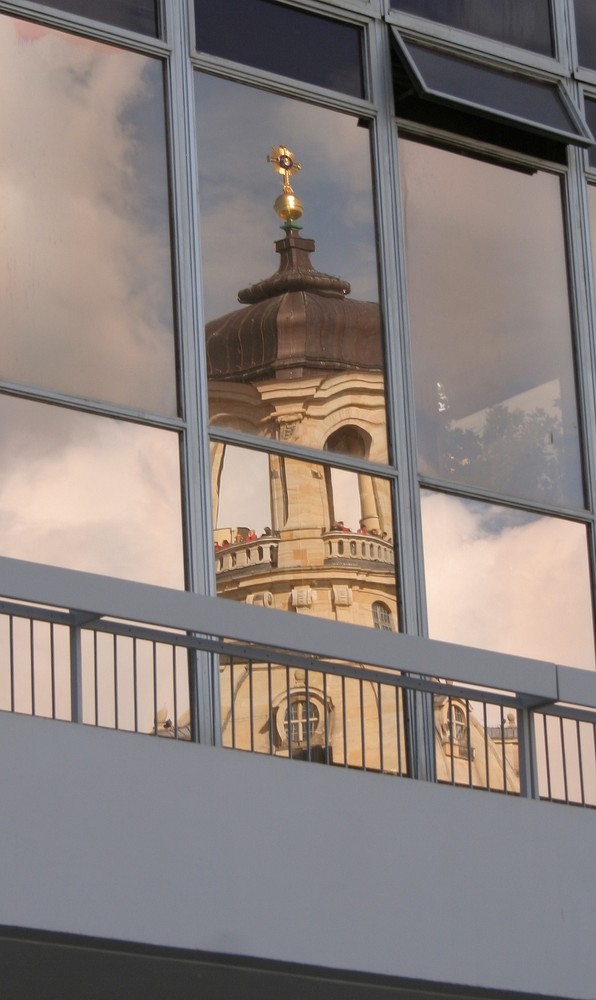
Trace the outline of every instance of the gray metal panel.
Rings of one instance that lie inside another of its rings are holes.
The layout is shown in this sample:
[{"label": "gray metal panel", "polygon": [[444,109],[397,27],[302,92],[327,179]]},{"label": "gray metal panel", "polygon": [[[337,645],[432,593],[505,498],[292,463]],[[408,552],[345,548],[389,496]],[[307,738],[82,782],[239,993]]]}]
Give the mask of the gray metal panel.
[{"label": "gray metal panel", "polygon": [[589,671],[563,666],[557,667],[558,699],[563,702],[590,707],[596,707],[596,674]]},{"label": "gray metal panel", "polygon": [[593,872],[596,868],[596,815],[591,811],[526,800],[300,763],[5,714],[0,717],[0,759],[3,763],[0,827],[0,924],[211,952],[408,978],[505,994],[507,990],[593,1000],[596,969]]}]

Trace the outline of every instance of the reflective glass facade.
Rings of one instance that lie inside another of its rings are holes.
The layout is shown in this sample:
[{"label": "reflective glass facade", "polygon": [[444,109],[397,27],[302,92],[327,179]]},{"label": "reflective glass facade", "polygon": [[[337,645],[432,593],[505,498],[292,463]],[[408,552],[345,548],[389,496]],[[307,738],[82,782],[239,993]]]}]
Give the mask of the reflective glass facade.
[{"label": "reflective glass facade", "polygon": [[[593,871],[596,862],[596,684],[594,624],[596,565],[596,159],[588,130],[595,125],[596,73],[585,26],[591,4],[570,0],[0,0],[0,743],[4,762],[0,844],[2,996],[169,996],[284,997],[594,998]],[[409,53],[433,52],[424,87],[404,61]],[[489,105],[503,79],[514,102]]]},{"label": "reflective glass facade", "polygon": [[[172,2],[101,19],[93,4],[0,5],[3,147],[0,170],[5,196],[1,228],[3,349],[0,358],[0,406],[3,412],[2,554],[221,596],[241,603],[390,630],[540,658],[552,650],[559,663],[594,668],[593,615],[595,461],[593,344],[596,309],[590,235],[592,82],[574,77],[581,43],[547,2],[492,6],[418,3]],[[448,72],[455,91],[434,83],[414,94],[406,53],[432,53],[427,74]],[[515,104],[493,115],[473,79],[505,80]],[[543,608],[549,628],[521,612],[524,597]],[[574,611],[558,617],[552,605],[564,592]],[[569,24],[583,26],[582,5],[569,3]]]}]

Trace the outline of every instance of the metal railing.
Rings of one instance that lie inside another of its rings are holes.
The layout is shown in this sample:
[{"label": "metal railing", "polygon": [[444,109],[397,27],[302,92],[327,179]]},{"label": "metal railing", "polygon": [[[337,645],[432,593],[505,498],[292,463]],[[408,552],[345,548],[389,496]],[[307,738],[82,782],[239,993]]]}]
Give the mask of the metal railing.
[{"label": "metal railing", "polygon": [[[414,673],[407,656],[396,667],[312,655],[261,643],[250,637],[247,642],[192,632],[137,624],[93,614],[8,599],[0,602],[0,710],[191,742],[199,740],[195,679],[199,664],[207,662],[219,692],[216,726],[222,747],[399,776],[412,775],[408,718],[410,698],[426,692],[434,711],[436,780],[444,783],[592,807],[596,806],[596,708],[562,704],[546,698],[497,689],[488,690],[437,678]],[[388,641],[401,638],[391,633]]]},{"label": "metal railing", "polygon": [[596,807],[596,722],[582,718],[582,714],[568,708],[566,718],[558,708],[548,714],[544,712],[535,713],[534,720],[536,753],[538,772],[538,786],[540,798],[583,806]]}]

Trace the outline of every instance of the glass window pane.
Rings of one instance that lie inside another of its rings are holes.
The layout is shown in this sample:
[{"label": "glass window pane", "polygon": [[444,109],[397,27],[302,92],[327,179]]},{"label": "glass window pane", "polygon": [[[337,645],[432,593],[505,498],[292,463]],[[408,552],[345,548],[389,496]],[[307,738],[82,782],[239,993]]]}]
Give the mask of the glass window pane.
[{"label": "glass window pane", "polygon": [[588,188],[588,199],[590,219],[590,223],[592,247],[592,261],[594,272],[594,280],[596,285],[596,186],[590,185]]},{"label": "glass window pane", "polygon": [[594,669],[594,640],[586,530],[583,525],[474,501],[423,491],[422,505],[425,561],[430,634],[432,638],[589,669]]},{"label": "glass window pane", "polygon": [[[596,136],[596,100],[591,100],[586,97],[584,104],[585,106],[585,114],[588,125],[594,136]],[[588,159],[590,167],[596,168],[596,143],[588,148]]]},{"label": "glass window pane", "polygon": [[591,142],[564,102],[557,85],[524,78],[430,49],[425,46],[405,41],[394,31],[397,46],[403,57],[405,66],[415,85],[424,94],[466,108],[478,109],[492,118],[503,118],[510,124],[548,136],[582,144]]},{"label": "glass window pane", "polygon": [[156,0],[42,0],[45,6],[51,7],[60,11],[71,13],[140,33],[157,36],[158,32],[158,14]]},{"label": "glass window pane", "polygon": [[170,432],[12,397],[0,394],[0,465],[3,473],[0,488],[0,553],[5,556],[177,588],[184,587],[178,435]]},{"label": "glass window pane", "polygon": [[443,24],[473,32],[496,40],[528,49],[546,55],[554,55],[551,29],[549,0],[391,0],[391,8],[424,17]]},{"label": "glass window pane", "polygon": [[390,483],[379,478],[281,456],[212,443],[212,471],[215,535],[214,544],[218,595],[237,601],[373,627],[375,604],[382,601],[394,629],[398,627],[398,617]]},{"label": "glass window pane", "polygon": [[[379,461],[387,458],[384,380],[370,164],[369,132],[355,118],[197,73],[198,142],[203,273],[211,419],[216,424],[312,447],[345,452]],[[303,168],[289,178],[304,206],[304,233],[317,239],[305,238],[295,222],[281,229],[272,205],[281,198],[283,177],[265,161],[281,138],[291,143]]]},{"label": "glass window pane", "polygon": [[574,0],[578,55],[580,65],[592,69],[596,69],[596,6],[593,0]]},{"label": "glass window pane", "polygon": [[0,377],[168,415],[176,414],[176,384],[162,66],[158,60],[0,15],[0,77],[6,79],[0,113],[1,132],[0,181],[4,193],[0,231],[0,296],[3,348],[0,358]]},{"label": "glass window pane", "polygon": [[405,210],[409,308],[412,338],[420,473],[472,484],[497,492],[563,505],[582,506],[582,483],[560,187],[558,177],[546,173],[526,174],[404,139],[400,146]]},{"label": "glass window pane", "polygon": [[362,69],[361,30],[354,26],[264,0],[195,0],[196,44],[199,51],[221,57],[358,97],[364,97],[364,85]]}]

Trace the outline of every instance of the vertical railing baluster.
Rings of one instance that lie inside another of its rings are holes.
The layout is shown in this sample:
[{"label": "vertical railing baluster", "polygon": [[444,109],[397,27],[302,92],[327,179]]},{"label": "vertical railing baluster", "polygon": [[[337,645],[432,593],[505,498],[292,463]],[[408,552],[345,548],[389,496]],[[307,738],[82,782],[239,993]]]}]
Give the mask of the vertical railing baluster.
[{"label": "vertical railing baluster", "polygon": [[506,795],[508,793],[507,780],[506,757],[505,739],[504,737],[505,721],[504,709],[501,704],[500,709],[501,751],[501,756],[503,776],[503,791]]},{"label": "vertical railing baluster", "polygon": [[119,730],[119,701],[118,682],[119,678],[118,663],[118,648],[117,635],[114,633],[112,645],[113,653],[113,667],[114,689],[114,726],[115,730]]},{"label": "vertical railing baluster", "polygon": [[341,681],[342,703],[342,728],[344,752],[344,767],[348,768],[348,754],[347,731],[346,708],[346,699],[345,695],[346,691],[346,680],[344,675],[342,673]]},{"label": "vertical railing baluster", "polygon": [[158,697],[157,674],[157,643],[153,640],[151,644],[152,650],[152,663],[153,697],[153,713],[155,732],[157,732],[158,718]]},{"label": "vertical railing baluster", "polygon": [[382,686],[380,681],[377,686],[378,692],[378,707],[379,729],[379,754],[380,772],[384,773],[384,758],[383,735],[382,710]]},{"label": "vertical railing baluster", "polygon": [[51,692],[51,715],[52,719],[56,719],[56,689],[55,666],[55,627],[53,622],[49,624],[50,650],[50,670]]},{"label": "vertical railing baluster", "polygon": [[395,691],[396,726],[397,752],[397,770],[398,776],[402,774],[402,753],[401,744],[402,732],[401,717],[402,713],[403,695],[400,699],[400,688],[396,686]]},{"label": "vertical railing baluster", "polygon": [[562,765],[564,792],[564,800],[567,804],[569,801],[569,796],[568,783],[567,768],[564,725],[562,717],[559,717],[559,728],[561,744]]},{"label": "vertical railing baluster", "polygon": [[94,692],[94,700],[95,726],[99,726],[99,639],[97,631],[93,630],[93,670]]},{"label": "vertical railing baluster", "polygon": [[584,780],[581,737],[580,726],[579,720],[576,720],[576,733],[577,741],[578,763],[580,787],[581,804],[585,807],[585,797]]},{"label": "vertical railing baluster", "polygon": [[465,700],[465,707],[466,733],[466,742],[468,762],[468,783],[469,787],[473,787],[472,758],[471,736],[470,719],[470,704],[469,700]]},{"label": "vertical railing baluster", "polygon": [[365,733],[364,706],[364,696],[363,681],[360,677],[359,682],[360,719],[361,742],[362,770],[366,770],[366,756]]},{"label": "vertical railing baluster", "polygon": [[138,734],[138,651],[138,647],[137,638],[133,636],[132,643],[133,675],[133,702],[134,724],[134,732]]},{"label": "vertical railing baluster", "polygon": [[249,722],[250,744],[250,748],[251,752],[254,752],[254,702],[253,677],[253,663],[252,659],[248,659],[248,666],[249,694]]},{"label": "vertical railing baluster", "polygon": [[9,616],[9,648],[10,670],[10,696],[11,712],[15,712],[15,654],[14,631],[14,617],[11,613]]},{"label": "vertical railing baluster", "polygon": [[542,714],[544,738],[545,744],[545,760],[547,784],[547,798],[552,801],[552,790],[550,766],[550,745],[548,733],[547,718],[545,714]]},{"label": "vertical railing baluster", "polygon": [[271,661],[268,661],[267,666],[267,679],[268,701],[268,720],[269,742],[269,754],[273,756],[273,748],[274,744],[273,739],[273,706],[272,683],[272,665]]},{"label": "vertical railing baluster", "polygon": [[310,727],[310,708],[309,685],[309,671],[305,670],[305,690],[306,730],[306,750],[307,760],[311,761],[311,750]]},{"label": "vertical railing baluster", "polygon": [[236,709],[235,704],[234,676],[235,672],[235,660],[233,656],[230,656],[229,660],[230,676],[230,688],[231,706],[230,715],[231,725],[232,747],[236,748],[236,717],[235,713]]},{"label": "vertical railing baluster", "polygon": [[454,726],[453,705],[451,695],[448,698],[448,717],[449,739],[451,759],[451,785],[455,784],[455,765],[454,742]]},{"label": "vertical railing baluster", "polygon": [[292,758],[292,707],[290,687],[290,678],[289,669],[286,665],[285,671],[286,685],[287,722],[288,750],[288,758]]},{"label": "vertical railing baluster", "polygon": [[324,714],[324,749],[325,763],[330,764],[329,717],[327,679],[327,673],[323,672],[323,692]]},{"label": "vertical railing baluster", "polygon": [[[592,740],[594,748],[594,759],[596,763],[596,723],[591,723],[592,736]],[[596,800],[593,805],[596,806]]]},{"label": "vertical railing baluster", "polygon": [[31,690],[31,715],[35,716],[36,712],[35,689],[35,654],[34,631],[34,623],[33,619],[29,619],[29,638],[30,660]]},{"label": "vertical railing baluster", "polygon": [[486,776],[486,786],[489,791],[490,789],[490,769],[489,746],[489,739],[487,727],[488,723],[487,716],[487,703],[483,701],[483,721],[484,743],[484,752]]},{"label": "vertical railing baluster", "polygon": [[82,656],[81,627],[75,624],[71,624],[70,629],[70,683],[71,705],[71,722],[83,722],[82,701]]}]

